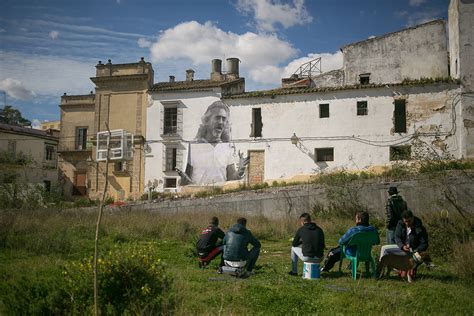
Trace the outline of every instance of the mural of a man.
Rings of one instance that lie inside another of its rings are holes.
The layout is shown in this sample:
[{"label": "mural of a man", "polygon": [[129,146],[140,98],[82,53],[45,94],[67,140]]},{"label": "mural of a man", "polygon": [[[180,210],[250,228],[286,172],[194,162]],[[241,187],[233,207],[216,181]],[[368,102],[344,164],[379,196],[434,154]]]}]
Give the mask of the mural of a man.
[{"label": "mural of a man", "polygon": [[199,128],[195,139],[195,143],[190,144],[188,152],[188,160],[185,175],[182,175],[181,185],[192,184],[213,184],[222,183],[226,181],[241,179],[244,175],[246,161],[239,152],[240,159],[238,168],[235,167],[233,154],[234,150],[230,143],[230,112],[228,106],[221,101],[214,101],[207,109],[201,119],[201,124]]}]

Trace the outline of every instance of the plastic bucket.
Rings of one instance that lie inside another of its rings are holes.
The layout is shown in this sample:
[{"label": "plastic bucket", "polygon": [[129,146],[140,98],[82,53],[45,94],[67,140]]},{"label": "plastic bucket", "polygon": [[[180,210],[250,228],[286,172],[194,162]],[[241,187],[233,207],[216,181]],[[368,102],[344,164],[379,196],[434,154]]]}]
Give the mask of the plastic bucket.
[{"label": "plastic bucket", "polygon": [[312,279],[310,280],[316,279],[320,279],[320,265],[319,263],[309,262],[304,262],[303,267],[303,279]]}]

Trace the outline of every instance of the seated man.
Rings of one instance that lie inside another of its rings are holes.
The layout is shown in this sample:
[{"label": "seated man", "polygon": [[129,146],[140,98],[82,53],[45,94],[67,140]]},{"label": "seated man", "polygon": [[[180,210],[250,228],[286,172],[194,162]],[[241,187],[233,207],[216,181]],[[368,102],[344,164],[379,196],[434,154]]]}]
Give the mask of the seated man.
[{"label": "seated man", "polygon": [[381,250],[380,260],[386,254],[406,255],[410,253],[424,252],[428,247],[428,237],[427,232],[420,219],[414,216],[412,210],[406,210],[401,215],[402,219],[398,223],[395,230],[395,240],[396,244],[383,246]]},{"label": "seated man", "polygon": [[300,227],[297,231],[293,240],[291,251],[292,269],[289,274],[296,277],[297,273],[298,258],[305,262],[320,262],[323,256],[323,252],[325,247],[324,234],[322,229],[313,222],[311,222],[311,217],[307,212],[300,215]]},{"label": "seated man", "polygon": [[[355,220],[356,226],[352,227],[340,238],[338,242],[339,246],[330,250],[327,257],[326,261],[324,265],[321,269],[321,271],[325,272],[329,271],[333,267],[335,263],[339,261],[341,257],[341,246],[346,245],[354,235],[360,232],[374,232],[378,233],[377,229],[369,224],[369,213],[362,211],[356,212]],[[356,247],[349,247],[345,250],[348,255],[355,256],[356,254]]]},{"label": "seated man", "polygon": [[[261,244],[246,227],[247,220],[244,218],[239,218],[236,224],[231,227],[225,236],[223,241],[224,249],[223,257],[226,265],[233,267],[240,267],[246,264],[247,276],[251,274],[260,253]],[[254,246],[249,252],[248,248],[248,243]]]},{"label": "seated man", "polygon": [[[199,263],[200,267],[205,266],[218,255],[222,253],[223,247],[220,241],[218,244],[218,239],[223,239],[225,235],[223,231],[218,227],[219,221],[217,217],[212,217],[210,221],[208,226],[202,231],[200,236],[196,244],[197,249],[199,258],[200,259]],[[220,266],[224,265],[223,264],[223,260],[221,256]]]}]

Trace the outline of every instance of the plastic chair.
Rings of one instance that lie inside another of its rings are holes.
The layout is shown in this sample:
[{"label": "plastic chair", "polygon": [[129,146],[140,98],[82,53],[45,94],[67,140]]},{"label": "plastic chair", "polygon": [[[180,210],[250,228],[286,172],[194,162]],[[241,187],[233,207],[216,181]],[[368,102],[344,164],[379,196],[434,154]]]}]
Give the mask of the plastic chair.
[{"label": "plastic chair", "polygon": [[[346,245],[342,245],[341,253],[341,257],[339,265],[339,272],[341,272],[343,258],[346,258],[351,261],[351,267],[353,279],[356,280],[357,278],[357,269],[359,262],[365,262],[366,266],[366,273],[369,274],[369,263],[372,270],[372,277],[376,278],[376,270],[375,261],[372,255],[372,246],[380,244],[379,236],[377,232],[359,232],[354,235],[349,241]],[[356,255],[352,256],[346,253],[346,249],[352,246],[356,246]]]}]

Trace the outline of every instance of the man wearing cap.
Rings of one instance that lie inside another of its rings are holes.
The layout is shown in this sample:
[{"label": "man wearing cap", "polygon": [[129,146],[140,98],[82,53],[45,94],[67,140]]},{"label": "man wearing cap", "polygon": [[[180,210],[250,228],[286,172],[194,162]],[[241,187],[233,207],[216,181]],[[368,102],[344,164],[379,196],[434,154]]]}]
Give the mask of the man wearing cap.
[{"label": "man wearing cap", "polygon": [[401,220],[401,214],[408,209],[407,204],[403,199],[398,193],[397,187],[391,186],[388,190],[389,197],[387,201],[386,208],[386,244],[395,244],[395,240],[394,236],[395,230],[399,221]]}]

